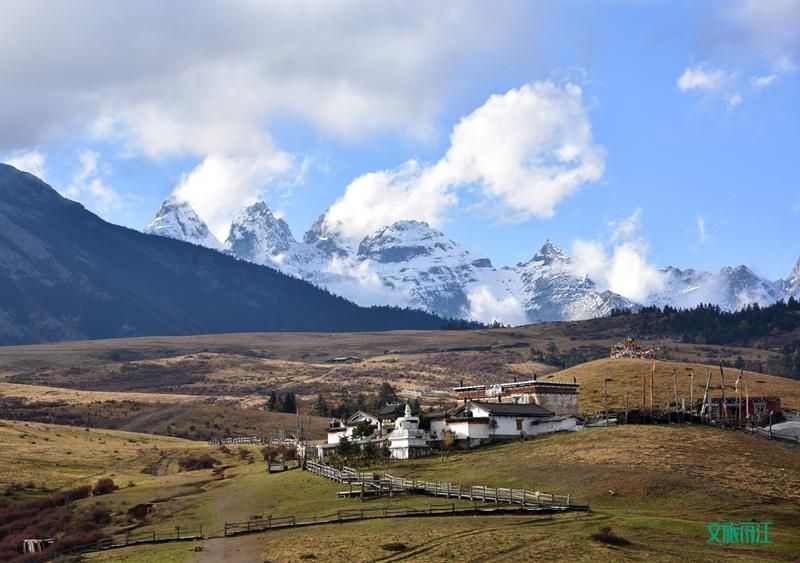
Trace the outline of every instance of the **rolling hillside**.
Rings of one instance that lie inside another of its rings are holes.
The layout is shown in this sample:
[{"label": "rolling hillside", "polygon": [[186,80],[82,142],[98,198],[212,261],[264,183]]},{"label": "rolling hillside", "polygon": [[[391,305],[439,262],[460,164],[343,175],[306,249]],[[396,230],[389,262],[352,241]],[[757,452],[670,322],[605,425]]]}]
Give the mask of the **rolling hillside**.
[{"label": "rolling hillside", "polygon": [[[546,379],[571,381],[574,376],[581,385],[579,400],[580,411],[587,413],[598,412],[603,409],[603,380],[608,379],[608,400],[610,409],[624,409],[626,393],[631,410],[641,406],[641,385],[643,375],[650,377],[651,362],[627,358],[615,359],[608,358],[589,362],[542,377]],[[704,364],[657,361],[654,384],[655,406],[662,409],[668,399],[673,402],[673,369],[675,370],[678,388],[678,398],[684,397],[688,405],[690,396],[690,373],[694,372],[694,397],[697,402],[703,396],[707,371],[711,373],[710,389],[712,396],[720,396],[720,378],[718,366]],[[745,371],[750,395],[779,395],[785,408],[800,409],[800,381],[771,375]],[[727,396],[734,396],[736,380],[741,371],[730,368],[725,368],[725,387]],[[649,405],[649,382],[646,399]]]}]

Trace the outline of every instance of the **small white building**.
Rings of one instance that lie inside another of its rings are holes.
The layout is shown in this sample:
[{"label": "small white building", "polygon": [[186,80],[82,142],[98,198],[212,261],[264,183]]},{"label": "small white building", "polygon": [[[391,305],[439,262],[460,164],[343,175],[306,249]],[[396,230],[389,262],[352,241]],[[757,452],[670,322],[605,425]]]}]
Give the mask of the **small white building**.
[{"label": "small white building", "polygon": [[533,403],[528,404],[516,403],[493,403],[468,400],[465,405],[446,415],[436,417],[431,419],[431,434],[435,440],[442,440],[446,431],[452,432],[455,440],[464,442],[470,446],[475,446],[497,440],[506,440],[572,429],[577,426],[577,419],[573,416],[556,416],[553,412]]},{"label": "small white building", "polygon": [[423,456],[430,453],[429,443],[430,437],[427,432],[419,428],[419,418],[412,415],[410,405],[406,404],[404,416],[399,418],[395,421],[395,429],[388,435],[389,447],[392,458],[399,459],[406,459]]}]

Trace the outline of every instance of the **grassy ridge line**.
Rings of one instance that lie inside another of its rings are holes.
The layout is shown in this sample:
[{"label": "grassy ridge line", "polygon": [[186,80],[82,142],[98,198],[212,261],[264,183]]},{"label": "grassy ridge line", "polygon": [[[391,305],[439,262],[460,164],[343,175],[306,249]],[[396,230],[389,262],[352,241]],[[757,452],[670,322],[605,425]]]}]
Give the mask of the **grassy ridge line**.
[{"label": "grassy ridge line", "polygon": [[[585,363],[541,378],[545,380],[571,381],[574,376],[580,385],[579,406],[581,412],[590,413],[600,412],[603,408],[603,381],[608,378],[608,400],[610,409],[623,409],[625,405],[625,395],[628,395],[629,409],[639,408],[641,404],[641,388],[643,376],[647,375],[646,404],[650,399],[649,382],[651,366],[650,361],[623,358],[618,360],[609,358]],[[672,371],[676,372],[679,402],[683,396],[688,406],[690,399],[690,385],[689,370],[694,371],[694,401],[702,400],[706,381],[706,369],[711,373],[710,392],[715,397],[721,396],[719,366],[691,363],[683,363],[667,361],[656,361],[654,388],[654,405],[659,409],[663,409],[667,399],[673,402],[674,391]],[[745,372],[750,396],[777,395],[781,397],[783,408],[800,409],[800,380],[796,380],[752,372]],[[725,388],[727,397],[736,397],[735,383],[741,371],[731,368],[725,368]]]}]

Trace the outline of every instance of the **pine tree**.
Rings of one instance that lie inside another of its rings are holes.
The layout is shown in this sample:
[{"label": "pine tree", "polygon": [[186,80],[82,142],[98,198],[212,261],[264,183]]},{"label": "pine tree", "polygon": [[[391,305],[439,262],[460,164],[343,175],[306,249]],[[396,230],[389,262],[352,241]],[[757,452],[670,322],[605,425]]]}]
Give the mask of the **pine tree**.
[{"label": "pine tree", "polygon": [[273,389],[270,394],[269,398],[267,402],[267,409],[270,411],[275,411],[277,406],[278,399],[276,393]]}]

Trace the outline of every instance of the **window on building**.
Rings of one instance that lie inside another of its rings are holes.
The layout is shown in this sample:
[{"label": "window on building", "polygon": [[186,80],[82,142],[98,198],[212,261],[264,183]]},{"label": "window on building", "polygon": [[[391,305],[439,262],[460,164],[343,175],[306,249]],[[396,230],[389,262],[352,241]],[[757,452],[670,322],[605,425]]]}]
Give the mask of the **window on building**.
[{"label": "window on building", "polygon": [[516,429],[519,431],[523,430],[523,420],[521,419],[517,419],[516,422]]}]

